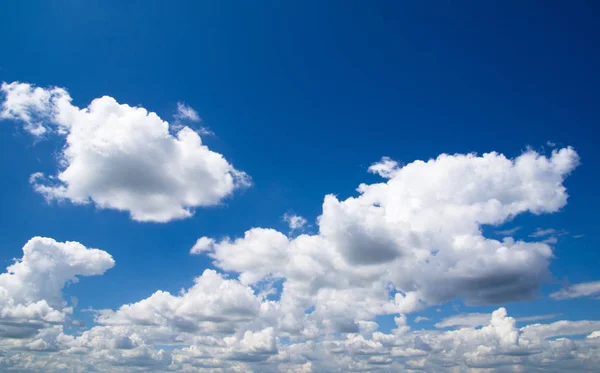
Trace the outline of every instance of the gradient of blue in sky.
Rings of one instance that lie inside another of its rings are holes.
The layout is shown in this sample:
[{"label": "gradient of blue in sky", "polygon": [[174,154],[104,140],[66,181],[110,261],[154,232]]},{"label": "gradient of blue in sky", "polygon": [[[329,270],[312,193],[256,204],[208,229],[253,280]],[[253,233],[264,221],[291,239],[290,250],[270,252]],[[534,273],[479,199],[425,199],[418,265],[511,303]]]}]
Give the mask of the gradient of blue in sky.
[{"label": "gradient of blue in sky", "polygon": [[[63,289],[63,299],[78,298],[73,317],[85,320],[88,328],[96,325],[87,309],[112,309],[147,298],[159,289],[175,294],[192,286],[206,268],[214,268],[236,279],[236,271],[216,267],[207,255],[189,256],[198,237],[237,238],[253,227],[272,228],[288,234],[284,213],[305,217],[304,233],[317,234],[325,195],[334,193],[340,201],[356,196],[358,184],[383,182],[367,169],[386,155],[403,165],[443,154],[499,152],[512,159],[531,149],[549,157],[553,150],[573,146],[581,162],[565,180],[569,202],[556,213],[536,215],[526,212],[497,226],[483,225],[484,237],[502,239],[500,231],[518,228],[509,235],[528,241],[548,241],[554,253],[549,266],[551,275],[529,301],[466,305],[461,297],[408,314],[408,323],[414,329],[433,329],[443,318],[466,313],[490,313],[503,305],[514,318],[560,313],[555,320],[596,320],[599,310],[598,293],[559,301],[548,296],[562,288],[599,280],[597,177],[600,167],[596,144],[600,117],[600,37],[598,4],[592,1],[562,2],[451,2],[447,1],[403,2],[168,2],[66,1],[62,2],[12,1],[0,6],[0,80],[26,82],[42,87],[65,87],[76,106],[84,108],[95,98],[110,96],[122,104],[144,107],[172,124],[180,101],[194,109],[203,120],[185,122],[195,129],[206,128],[214,134],[201,134],[202,142],[252,178],[252,185],[232,192],[216,206],[194,208],[193,217],[161,223],[132,221],[127,212],[98,208],[92,203],[82,206],[67,201],[47,203],[28,181],[34,171],[54,175],[65,138],[54,134],[38,140],[10,119],[0,124],[0,190],[0,258],[6,267],[23,255],[22,246],[33,236],[51,237],[60,242],[73,241],[109,252],[117,264],[101,276],[84,277]],[[384,334],[397,327],[392,314],[374,316]],[[430,318],[414,323],[414,316]],[[553,229],[535,237],[535,231]]]}]

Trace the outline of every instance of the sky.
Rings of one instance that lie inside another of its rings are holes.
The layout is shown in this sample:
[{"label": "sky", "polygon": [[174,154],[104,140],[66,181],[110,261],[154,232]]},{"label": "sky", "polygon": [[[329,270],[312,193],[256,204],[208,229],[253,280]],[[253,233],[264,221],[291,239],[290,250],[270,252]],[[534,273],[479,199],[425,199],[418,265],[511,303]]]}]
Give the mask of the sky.
[{"label": "sky", "polygon": [[174,2],[54,1],[4,1],[0,10],[0,370],[14,372],[500,372],[595,372],[600,363],[600,272],[597,183],[600,165],[597,149],[600,88],[600,8],[596,2],[342,1]]}]

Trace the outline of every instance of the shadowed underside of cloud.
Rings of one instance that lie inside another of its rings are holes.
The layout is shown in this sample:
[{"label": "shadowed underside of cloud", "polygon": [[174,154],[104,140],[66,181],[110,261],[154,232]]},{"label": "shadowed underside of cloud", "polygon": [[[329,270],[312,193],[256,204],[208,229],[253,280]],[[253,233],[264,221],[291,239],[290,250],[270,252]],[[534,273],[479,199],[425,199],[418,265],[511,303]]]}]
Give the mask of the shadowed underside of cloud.
[{"label": "shadowed underside of cloud", "polygon": [[[31,181],[33,188],[49,200],[68,200],[76,204],[93,203],[96,207],[127,211],[135,221],[165,222],[192,216],[196,207],[216,205],[236,189],[250,184],[250,178],[243,172],[235,169],[221,154],[211,151],[203,143],[198,133],[183,125],[171,126],[156,114],[143,108],[118,103],[113,97],[105,96],[95,99],[85,108],[75,107],[67,91],[62,88],[39,88],[26,83],[2,83],[1,90],[4,96],[0,113],[0,119],[10,119],[22,122],[26,131],[38,137],[53,135],[64,137],[65,145],[58,157],[58,171],[56,175],[32,174]],[[177,116],[178,120],[199,121],[197,113],[189,107],[180,103]]]}]

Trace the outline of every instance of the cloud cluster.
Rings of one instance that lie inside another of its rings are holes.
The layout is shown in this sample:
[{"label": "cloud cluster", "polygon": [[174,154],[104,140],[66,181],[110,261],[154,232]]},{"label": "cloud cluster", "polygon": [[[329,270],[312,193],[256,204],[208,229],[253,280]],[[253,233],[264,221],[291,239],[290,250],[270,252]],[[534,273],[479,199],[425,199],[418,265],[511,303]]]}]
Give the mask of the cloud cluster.
[{"label": "cloud cluster", "polygon": [[311,329],[345,332],[358,330],[357,322],[385,314],[407,313],[458,298],[469,304],[495,304],[532,298],[549,273],[548,266],[553,256],[551,247],[542,242],[517,241],[509,237],[501,241],[483,236],[482,225],[499,225],[523,212],[538,214],[557,211],[566,204],[567,194],[562,182],[578,163],[578,155],[571,147],[553,151],[549,158],[530,150],[512,160],[497,153],[457,155],[442,155],[426,162],[418,161],[399,167],[397,163],[386,158],[370,167],[370,171],[383,176],[387,181],[370,185],[362,184],[356,189],[360,195],[341,201],[334,195],[325,196],[322,215],[318,219],[319,233],[312,235],[305,234],[292,238],[273,229],[253,228],[237,239],[226,238],[220,241],[203,236],[192,250],[195,254],[206,252],[220,269],[239,273],[240,282],[250,285],[282,280],[280,307],[284,310],[281,328],[289,332],[311,333]]},{"label": "cloud cluster", "polygon": [[96,249],[89,249],[77,242],[58,242],[50,238],[34,237],[27,242],[23,248],[23,257],[7,268],[6,272],[0,275],[0,337],[9,338],[24,338],[33,336],[46,327],[64,323],[73,308],[68,307],[62,296],[62,289],[66,284],[79,281],[77,276],[85,276],[100,275],[113,266],[115,262],[110,255],[104,251]]},{"label": "cloud cluster", "polygon": [[[554,232],[540,231],[527,241],[486,237],[483,225],[499,226],[522,213],[554,213],[566,204],[568,195],[562,182],[578,164],[578,156],[573,148],[554,149],[548,156],[529,150],[512,160],[498,153],[441,155],[434,159],[403,164],[386,157],[368,169],[383,178],[379,183],[358,185],[357,195],[344,199],[325,195],[315,234],[290,235],[270,228],[253,227],[237,238],[200,237],[189,252],[210,257],[217,270],[207,268],[190,287],[175,294],[159,290],[147,298],[112,309],[94,310],[94,326],[76,333],[67,328],[72,310],[63,299],[62,288],[80,276],[101,275],[115,264],[110,254],[72,242],[59,243],[49,238],[33,238],[23,247],[23,257],[0,275],[0,370],[31,372],[165,372],[451,372],[594,371],[600,362],[600,321],[582,320],[532,324],[520,327],[502,306],[490,314],[475,313],[456,315],[433,321],[435,328],[412,330],[406,314],[456,299],[468,304],[496,304],[533,298],[548,274],[553,248],[541,240]],[[32,185],[49,199],[66,199],[129,212],[134,220],[167,221],[192,215],[194,207],[214,204],[248,181],[246,176],[203,145],[197,133],[186,127],[174,130],[154,113],[118,103],[105,95],[83,109],[73,106],[65,89],[42,89],[19,83],[3,84],[4,99],[1,117],[24,121],[26,130],[40,137],[52,132],[67,139],[60,158],[61,169],[56,176],[32,175]],[[575,285],[551,295],[557,300],[597,294],[595,283]],[[293,231],[301,231],[307,220],[288,214],[285,219]],[[382,331],[376,317],[392,314],[395,328]],[[179,105],[179,120],[195,121],[193,108]],[[550,319],[556,314],[524,317],[523,322]],[[415,322],[428,320],[421,316]]]},{"label": "cloud cluster", "polygon": [[[249,185],[250,179],[245,173],[237,170],[220,154],[210,150],[203,143],[198,133],[185,126],[172,127],[156,114],[143,108],[120,104],[113,97],[105,96],[95,99],[85,108],[74,106],[68,92],[61,88],[40,88],[24,83],[15,82],[10,84],[2,83],[1,90],[4,96],[0,113],[0,118],[18,120],[24,123],[24,129],[36,136],[43,136],[50,132],[65,137],[66,144],[59,154],[59,172],[55,175],[32,174],[31,181],[33,187],[48,199],[68,200],[76,204],[94,203],[97,208],[127,211],[135,221],[165,222],[192,216],[194,207],[217,205],[237,188]],[[178,115],[191,121],[200,120],[194,110],[184,105],[180,105]]]}]

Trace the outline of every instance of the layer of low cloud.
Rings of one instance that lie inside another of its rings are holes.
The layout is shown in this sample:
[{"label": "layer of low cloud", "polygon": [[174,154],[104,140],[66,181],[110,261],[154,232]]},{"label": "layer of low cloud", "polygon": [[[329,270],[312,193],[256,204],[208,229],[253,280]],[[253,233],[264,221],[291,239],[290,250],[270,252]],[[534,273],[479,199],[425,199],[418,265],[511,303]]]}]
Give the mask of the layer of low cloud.
[{"label": "layer of low cloud", "polygon": [[[15,82],[10,84],[2,83],[1,90],[4,96],[0,113],[0,118],[22,121],[25,130],[38,137],[51,133],[65,138],[66,143],[58,156],[58,171],[56,175],[32,174],[31,181],[34,189],[49,200],[67,200],[75,204],[93,203],[97,208],[127,211],[133,219],[139,221],[165,222],[192,216],[196,207],[216,205],[238,188],[249,185],[251,179],[244,173],[236,169],[220,154],[210,150],[202,141],[198,133],[186,126],[171,126],[156,114],[143,108],[118,103],[114,98],[107,96],[94,99],[85,109],[74,106],[68,92],[62,88],[39,88],[26,83]],[[179,117],[192,121],[200,120],[196,112],[188,106],[181,104],[177,107]]]}]

